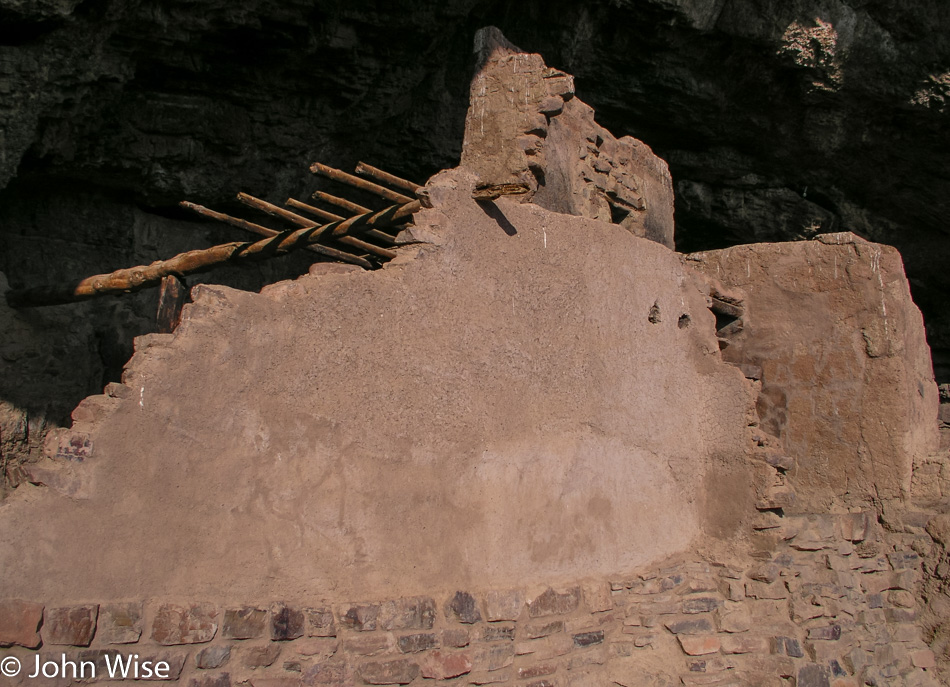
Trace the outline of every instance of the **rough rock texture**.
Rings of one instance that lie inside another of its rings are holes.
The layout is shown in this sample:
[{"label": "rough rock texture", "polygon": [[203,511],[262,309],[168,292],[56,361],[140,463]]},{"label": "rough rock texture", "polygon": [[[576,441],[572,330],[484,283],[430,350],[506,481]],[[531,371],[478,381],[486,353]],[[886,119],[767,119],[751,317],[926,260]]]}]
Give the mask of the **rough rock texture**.
[{"label": "rough rock texture", "polygon": [[629,136],[619,140],[594,121],[594,110],[574,96],[573,76],[547,67],[539,54],[526,54],[506,41],[496,28],[482,29],[475,37],[479,66],[472,83],[460,164],[477,175],[479,187],[518,186],[524,191],[519,197],[551,210],[617,223],[635,235],[647,238],[672,248],[674,232],[672,182],[666,164],[643,143]]},{"label": "rough rock texture", "polygon": [[761,430],[775,437],[795,465],[788,471],[802,498],[795,508],[809,511],[837,505],[850,507],[909,497],[914,460],[936,450],[938,396],[920,314],[912,301],[898,251],[890,247],[869,243],[851,234],[830,234],[808,242],[750,245],[690,255],[688,260],[723,285],[743,294],[741,319],[735,322],[719,321],[720,332],[727,332],[723,359],[760,368],[761,389],[757,403]]},{"label": "rough rock texture", "polygon": [[[427,188],[434,207],[416,215],[415,238],[428,240],[378,272],[328,273],[270,286],[258,295],[220,287],[199,287],[176,333],[141,340],[116,398],[92,397],[77,410],[73,430],[89,433],[94,450],[77,468],[86,479],[69,500],[53,491],[21,487],[3,504],[0,554],[8,593],[58,600],[166,593],[216,599],[270,597],[278,591],[300,599],[316,587],[338,595],[422,592],[446,583],[499,586],[619,570],[684,549],[706,528],[731,535],[752,513],[751,483],[742,473],[753,396],[738,370],[722,362],[701,285],[671,250],[612,225],[502,200],[488,208],[471,200],[475,177],[461,170],[437,176]],[[729,484],[729,503],[710,506],[703,497],[709,484]],[[352,616],[372,630],[386,614],[368,609]],[[22,548],[38,540],[54,542],[24,558]],[[92,549],[101,563],[93,570],[82,564]],[[44,463],[69,462],[50,452]]]}]

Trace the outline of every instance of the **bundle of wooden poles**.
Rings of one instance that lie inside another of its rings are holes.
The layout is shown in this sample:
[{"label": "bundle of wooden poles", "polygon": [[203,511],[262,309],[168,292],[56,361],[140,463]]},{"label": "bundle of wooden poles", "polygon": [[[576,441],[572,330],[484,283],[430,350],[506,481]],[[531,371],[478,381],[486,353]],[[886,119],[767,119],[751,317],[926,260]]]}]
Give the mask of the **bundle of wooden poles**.
[{"label": "bundle of wooden poles", "polygon": [[394,257],[395,231],[422,207],[415,195],[418,185],[361,162],[355,172],[374,181],[370,181],[318,163],[310,167],[311,172],[369,193],[386,200],[390,205],[378,211],[321,191],[313,193],[313,199],[344,211],[345,216],[289,198],[283,208],[245,193],[239,193],[237,199],[244,205],[267,214],[293,227],[281,230],[215,211],[185,200],[180,205],[208,219],[216,220],[264,237],[254,242],[233,242],[184,253],[151,264],[88,277],[75,282],[9,291],[6,295],[10,307],[21,308],[70,303],[104,295],[134,292],[145,288],[162,285],[159,313],[161,321],[163,303],[182,301],[184,289],[181,279],[187,275],[207,271],[221,265],[266,259],[300,249],[307,249],[329,260],[356,264],[369,270]]}]

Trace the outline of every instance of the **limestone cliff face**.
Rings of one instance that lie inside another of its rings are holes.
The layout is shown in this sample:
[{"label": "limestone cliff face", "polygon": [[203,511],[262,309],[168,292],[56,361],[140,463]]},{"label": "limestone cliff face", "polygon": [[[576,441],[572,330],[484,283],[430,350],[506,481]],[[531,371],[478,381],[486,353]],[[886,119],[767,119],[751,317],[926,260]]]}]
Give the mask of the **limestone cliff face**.
[{"label": "limestone cliff face", "polygon": [[[472,69],[472,38],[479,27],[495,23],[516,44],[575,76],[578,96],[597,110],[598,122],[619,137],[634,135],[668,163],[675,186],[677,247],[686,252],[750,241],[791,239],[846,229],[899,247],[927,323],[940,377],[947,377],[950,319],[944,309],[950,278],[942,266],[950,252],[945,230],[950,184],[945,173],[950,57],[950,5],[932,2],[813,0],[659,0],[607,2],[415,2],[410,13],[391,5],[359,1],[189,0],[0,0],[0,269],[13,287],[88,275],[235,238],[185,221],[173,205],[183,198],[220,206],[242,188],[279,201],[311,184],[304,166],[315,159],[347,166],[360,157],[419,181],[459,160]],[[80,316],[36,314],[17,321],[48,342],[49,359],[84,359],[58,377],[64,398],[50,413],[62,415],[83,396],[113,378],[131,351],[131,337],[149,330],[152,306],[146,295],[117,304],[88,306]],[[300,264],[280,268],[284,272],[231,274],[225,282],[255,288],[279,274],[300,273]],[[51,395],[44,390],[1,388],[4,398],[35,407]],[[12,344],[3,350],[4,364],[27,364]],[[28,360],[41,371],[56,364]]]}]

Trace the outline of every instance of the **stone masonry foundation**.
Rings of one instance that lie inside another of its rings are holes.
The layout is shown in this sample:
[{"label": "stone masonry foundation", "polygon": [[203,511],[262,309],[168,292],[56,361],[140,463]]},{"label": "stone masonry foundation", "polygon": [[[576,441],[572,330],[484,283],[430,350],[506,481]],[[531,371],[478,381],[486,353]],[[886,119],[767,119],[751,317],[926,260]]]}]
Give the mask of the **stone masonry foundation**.
[{"label": "stone masonry foundation", "polygon": [[193,600],[106,600],[59,608],[21,599],[0,603],[0,640],[24,668],[15,685],[84,683],[59,677],[28,679],[37,663],[55,662],[48,674],[68,661],[93,663],[96,683],[106,682],[116,656],[167,664],[168,681],[192,687],[295,687],[327,685],[516,685],[523,687],[602,685],[796,685],[800,687],[848,687],[860,685],[934,685],[935,660],[917,625],[921,560],[907,535],[887,534],[869,512],[790,516],[757,534],[781,543],[746,570],[713,561],[673,559],[645,571],[555,588],[469,591],[387,600],[211,604]]}]

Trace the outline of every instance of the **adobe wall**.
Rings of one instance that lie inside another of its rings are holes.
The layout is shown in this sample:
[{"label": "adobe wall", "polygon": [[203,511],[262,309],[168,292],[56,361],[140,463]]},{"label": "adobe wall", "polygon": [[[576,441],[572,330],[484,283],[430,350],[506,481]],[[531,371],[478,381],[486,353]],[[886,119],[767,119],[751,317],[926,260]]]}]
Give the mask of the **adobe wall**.
[{"label": "adobe wall", "polygon": [[480,206],[472,200],[474,177],[457,171],[437,176],[428,188],[433,207],[418,214],[409,239],[430,242],[402,249],[400,257],[375,274],[317,265],[317,274],[250,293],[199,286],[176,334],[140,339],[122,385],[79,405],[73,429],[54,436],[49,459],[29,467],[32,480],[54,488],[23,487],[1,505],[0,562],[5,572],[4,595],[65,603],[87,599],[197,594],[207,601],[414,594],[465,585],[482,588],[570,579],[628,569],[688,548],[705,525],[729,533],[737,527],[753,498],[748,483],[727,478],[734,507],[706,509],[704,480],[739,472],[748,450],[747,416],[753,399],[739,370],[721,362],[709,310],[699,284],[672,251],[611,225],[505,201]]},{"label": "adobe wall", "polygon": [[688,261],[727,288],[741,294],[744,311],[741,321],[724,331],[723,359],[760,368],[762,389],[756,402],[762,430],[779,439],[776,443],[798,462],[789,475],[798,489],[800,510],[883,503],[909,497],[914,459],[922,459],[938,448],[938,397],[921,315],[912,300],[899,253],[892,247],[870,243],[850,233],[820,235],[815,241],[774,244],[753,244],[694,254]]}]

